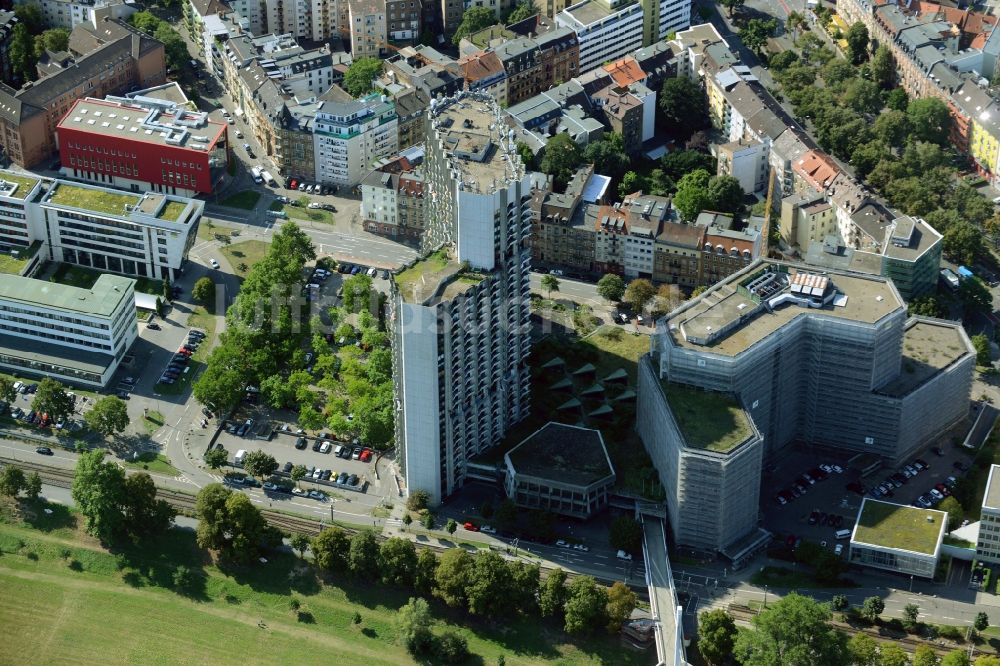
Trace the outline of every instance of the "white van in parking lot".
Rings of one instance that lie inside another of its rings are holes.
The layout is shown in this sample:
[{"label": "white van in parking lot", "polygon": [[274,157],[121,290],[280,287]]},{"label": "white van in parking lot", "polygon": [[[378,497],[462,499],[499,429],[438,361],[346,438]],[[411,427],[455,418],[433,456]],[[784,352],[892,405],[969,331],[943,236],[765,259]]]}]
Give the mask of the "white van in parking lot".
[{"label": "white van in parking lot", "polygon": [[241,466],[246,456],[246,451],[240,448],[237,452],[234,458],[234,463]]},{"label": "white van in parking lot", "polygon": [[850,538],[852,531],[849,529],[840,529],[835,534],[835,538],[839,540]]}]

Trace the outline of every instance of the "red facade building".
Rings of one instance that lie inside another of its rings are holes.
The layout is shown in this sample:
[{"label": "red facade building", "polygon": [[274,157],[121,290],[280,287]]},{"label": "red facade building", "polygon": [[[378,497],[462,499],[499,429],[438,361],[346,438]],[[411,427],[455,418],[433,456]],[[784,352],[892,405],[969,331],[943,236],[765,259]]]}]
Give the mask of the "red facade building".
[{"label": "red facade building", "polygon": [[63,174],[70,177],[138,192],[150,191],[187,196],[211,193],[224,176],[228,161],[228,136],[226,124],[209,119],[208,114],[166,101],[113,98],[102,100],[88,98],[77,101],[56,128]]}]

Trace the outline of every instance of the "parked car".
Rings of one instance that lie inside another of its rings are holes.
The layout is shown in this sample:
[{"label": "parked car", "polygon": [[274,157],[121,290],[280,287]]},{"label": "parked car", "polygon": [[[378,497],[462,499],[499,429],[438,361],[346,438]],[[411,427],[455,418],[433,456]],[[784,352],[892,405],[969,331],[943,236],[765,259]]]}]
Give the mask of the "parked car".
[{"label": "parked car", "polygon": [[286,462],[282,468],[282,472],[286,474],[289,474],[292,470],[294,466],[292,462],[288,461],[289,462]]},{"label": "parked car", "polygon": [[320,446],[320,452],[324,454],[328,454],[332,447],[329,441],[323,441]]},{"label": "parked car", "polygon": [[295,448],[299,450],[304,450],[307,446],[307,440],[303,437],[298,437],[295,443]]},{"label": "parked car", "polygon": [[161,330],[160,326],[157,323],[153,322],[149,322],[146,327],[148,330],[152,330],[157,331]]},{"label": "parked car", "polygon": [[349,477],[349,476],[346,472],[342,472],[338,477],[336,482],[339,484],[345,484]]},{"label": "parked car", "polygon": [[961,461],[956,461],[953,463],[953,467],[958,470],[963,472],[968,471],[969,467]]},{"label": "parked car", "polygon": [[465,530],[474,532],[479,531],[476,525],[471,522],[466,522],[462,525]]},{"label": "parked car", "polygon": [[945,453],[941,448],[937,446],[934,446],[930,449],[932,453],[933,453],[939,457],[944,457]]},{"label": "parked car", "polygon": [[310,498],[322,501],[327,499],[326,494],[321,491],[316,490],[312,490],[307,494]]},{"label": "parked car", "polygon": [[352,456],[351,456],[353,460],[359,460],[361,455],[362,451],[361,447],[355,447],[352,452]]},{"label": "parked car", "polygon": [[818,521],[820,514],[818,510],[813,510],[810,514],[808,521],[808,525],[816,525]]},{"label": "parked car", "polygon": [[348,479],[348,485],[352,486],[356,486],[359,482],[359,478],[357,474],[351,474]]}]

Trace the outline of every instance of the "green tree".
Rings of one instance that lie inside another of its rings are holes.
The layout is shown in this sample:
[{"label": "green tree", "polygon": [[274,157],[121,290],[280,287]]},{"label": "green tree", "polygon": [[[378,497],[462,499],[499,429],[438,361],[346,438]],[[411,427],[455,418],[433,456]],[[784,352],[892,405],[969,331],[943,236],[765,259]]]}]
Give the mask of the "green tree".
[{"label": "green tree", "polygon": [[42,480],[40,476],[37,472],[31,472],[27,477],[23,489],[27,497],[31,500],[36,500],[41,492],[42,490]]},{"label": "green tree", "polygon": [[513,24],[536,15],[540,12],[538,10],[535,6],[533,0],[524,0],[518,3],[516,7],[511,11],[507,18],[506,24]]},{"label": "green tree", "polygon": [[896,70],[895,61],[889,48],[885,44],[880,44],[876,50],[869,65],[869,70],[872,78],[881,88],[886,89],[891,87],[895,78]]},{"label": "green tree", "polygon": [[879,657],[878,666],[907,666],[908,662],[908,658],[907,654],[902,648],[895,644],[887,643],[881,643],[879,651]]},{"label": "green tree", "polygon": [[211,304],[215,297],[215,284],[212,279],[206,276],[199,279],[195,284],[192,290],[192,295],[194,299],[203,303],[207,306]]},{"label": "green tree", "polygon": [[763,19],[755,18],[749,20],[743,28],[738,33],[740,38],[745,46],[758,54],[762,53],[767,44],[767,40],[773,36],[777,28],[777,21],[774,19]]},{"label": "green tree", "polygon": [[441,555],[435,575],[435,584],[434,595],[441,599],[447,606],[455,608],[465,606],[467,597],[466,592],[472,581],[474,563],[471,555],[465,550],[461,548],[450,548]]},{"label": "green tree", "polygon": [[831,600],[831,606],[832,610],[837,611],[842,611],[846,610],[850,606],[849,601],[847,597],[841,594],[833,596]]},{"label": "green tree", "polygon": [[903,616],[904,624],[911,627],[917,624],[919,615],[919,605],[910,603],[905,606],[903,612]]},{"label": "green tree", "polygon": [[371,57],[362,57],[353,61],[344,75],[343,84],[344,89],[353,97],[358,98],[374,90],[374,81],[383,72],[383,60]]},{"label": "green tree", "polygon": [[244,470],[250,475],[262,480],[267,478],[277,470],[278,466],[277,460],[270,454],[262,450],[254,450],[246,454],[244,458],[243,465]]},{"label": "green tree", "polygon": [[926,645],[918,645],[913,653],[912,666],[938,666],[938,659],[933,649]]},{"label": "green tree", "polygon": [[73,413],[74,406],[72,398],[61,383],[53,379],[45,378],[40,381],[36,392],[31,404],[31,409],[39,413],[47,413],[53,423],[64,421]]},{"label": "green tree", "polygon": [[430,500],[430,496],[428,492],[424,490],[412,490],[406,500],[406,507],[411,511],[419,512],[427,508]]},{"label": "green tree", "polygon": [[893,110],[908,111],[909,99],[905,91],[901,87],[897,87],[890,90],[886,97],[886,107]]},{"label": "green tree", "polygon": [[908,309],[909,315],[919,315],[931,317],[941,317],[944,313],[942,308],[937,298],[933,295],[929,295],[910,302]]},{"label": "green tree", "polygon": [[947,106],[940,99],[933,97],[911,100],[906,108],[911,127],[911,134],[914,139],[938,144],[943,146],[947,144],[949,131],[951,124],[951,117]]},{"label": "green tree", "polygon": [[733,653],[737,632],[735,621],[731,615],[724,609],[715,609],[700,614],[697,643],[698,653],[712,666],[718,666],[727,662]]},{"label": "green tree", "polygon": [[735,658],[744,666],[813,666],[820,663],[826,666],[847,666],[846,640],[843,635],[829,625],[830,613],[827,607],[810,598],[791,592],[753,618],[749,630],[739,632],[734,650]]},{"label": "green tree", "polygon": [[589,143],[583,151],[583,158],[585,162],[597,165],[601,173],[615,179],[622,177],[629,167],[631,162],[625,146],[624,139],[620,133],[613,132],[605,135],[602,139]]},{"label": "green tree", "polygon": [[104,396],[96,401],[93,406],[84,416],[84,420],[88,427],[103,437],[107,437],[113,434],[124,432],[130,420],[125,402],[116,396]]},{"label": "green tree", "polygon": [[[685,76],[667,78],[661,89],[659,104],[664,125],[668,132],[679,140],[687,140],[694,132],[707,128],[708,106],[706,93],[701,83],[692,80]],[[675,180],[687,172],[673,173],[668,172]]]},{"label": "green tree", "polygon": [[498,530],[506,532],[509,531],[516,525],[518,516],[518,510],[516,505],[509,499],[504,499],[500,504],[495,513],[494,522]]},{"label": "green tree", "polygon": [[655,289],[649,280],[642,278],[637,278],[630,282],[624,294],[623,299],[637,313],[642,312],[643,309],[655,295]]},{"label": "green tree", "polygon": [[981,632],[986,630],[989,625],[989,619],[987,613],[979,611],[974,619],[973,626],[975,630]]},{"label": "green tree", "polygon": [[0,472],[0,494],[9,497],[16,497],[26,485],[26,480],[24,472],[18,467],[11,465],[6,465]]},{"label": "green tree", "polygon": [[557,184],[564,186],[571,178],[577,167],[582,163],[583,155],[580,146],[566,133],[559,133],[547,140],[545,148],[539,167],[542,172],[553,176]]},{"label": "green tree", "polygon": [[413,523],[413,519],[410,513],[406,512],[401,520],[404,527],[404,529],[409,527]]},{"label": "green tree", "polygon": [[307,470],[304,465],[295,465],[291,471],[290,476],[294,483],[297,485],[299,481],[306,476]]},{"label": "green tree", "polygon": [[511,609],[526,614],[532,614],[537,610],[540,584],[540,566],[536,564],[530,564],[520,561],[506,562],[510,580],[509,589],[510,601],[509,605]]},{"label": "green tree", "polygon": [[569,584],[567,601],[564,605],[565,625],[566,633],[577,634],[594,631],[607,624],[607,610],[608,596],[607,589],[600,585],[590,576],[579,576]]},{"label": "green tree", "polygon": [[397,614],[397,624],[399,636],[403,644],[410,653],[415,656],[426,656],[431,650],[434,639],[431,629],[432,619],[427,601],[421,598],[410,598],[408,602],[400,608]]},{"label": "green tree", "polygon": [[142,472],[126,476],[123,485],[123,497],[122,510],[124,527],[127,535],[135,542],[167,531],[176,515],[174,508],[165,501],[156,497],[157,491],[155,484],[148,474]]},{"label": "green tree", "polygon": [[46,20],[39,4],[35,2],[25,2],[14,4],[14,13],[20,23],[26,26],[28,32],[32,35],[37,35],[43,32],[46,24]]},{"label": "green tree", "polygon": [[344,530],[336,526],[326,528],[312,540],[311,547],[316,565],[327,571],[341,571],[346,569],[350,547],[350,539]]},{"label": "green tree", "polygon": [[560,287],[560,283],[557,277],[551,274],[546,274],[541,279],[541,287],[546,291],[547,297],[551,298],[551,294],[553,291],[558,292]]},{"label": "green tree", "polygon": [[467,642],[465,638],[453,630],[445,630],[437,639],[435,650],[435,655],[441,663],[450,664],[457,664],[465,662],[469,655]]},{"label": "green tree", "polygon": [[779,72],[784,70],[799,61],[799,56],[795,51],[789,50],[785,50],[771,56],[768,63],[771,69]]},{"label": "green tree", "polygon": [[355,576],[366,579],[373,579],[378,576],[379,554],[379,545],[375,533],[369,529],[355,533],[351,538],[348,556],[348,567]]},{"label": "green tree", "polygon": [[962,302],[967,313],[974,312],[987,312],[991,310],[992,306],[992,297],[989,291],[978,278],[973,277],[962,280],[959,289],[959,295]]},{"label": "green tree", "polygon": [[76,466],[71,492],[74,503],[86,519],[85,528],[88,533],[106,543],[112,542],[123,532],[124,518],[121,507],[124,502],[124,484],[125,474],[124,469],[113,463],[104,461],[105,451],[98,449],[80,453]]},{"label": "green tree", "polygon": [[425,529],[430,530],[435,527],[435,519],[433,514],[428,512],[429,513],[425,514],[421,522]]},{"label": "green tree", "polygon": [[14,388],[14,380],[5,376],[0,376],[0,400],[8,403],[13,402],[17,394]]},{"label": "green tree", "polygon": [[[971,337],[971,341],[976,351],[976,364],[980,366],[991,366],[991,357],[989,340],[985,334],[978,334]],[[945,498],[949,500],[954,498]]]},{"label": "green tree", "polygon": [[35,53],[36,57],[41,57],[46,51],[57,52],[67,51],[70,32],[64,28],[52,28],[54,29],[45,30],[42,34],[35,37]]},{"label": "green tree", "polygon": [[468,586],[466,591],[469,613],[489,619],[497,618],[511,607],[511,598],[513,594],[512,582],[506,561],[494,551],[481,551],[474,557]]},{"label": "green tree", "polygon": [[884,610],[884,602],[881,597],[876,596],[872,596],[865,599],[861,607],[861,615],[872,622],[876,621]]},{"label": "green tree", "polygon": [[720,4],[726,7],[728,15],[732,18],[733,11],[740,8],[744,6],[746,0],[719,0]]},{"label": "green tree", "polygon": [[609,532],[609,541],[612,548],[616,550],[623,550],[629,553],[636,553],[641,550],[642,534],[642,527],[635,519],[628,515],[623,514],[615,518],[611,525]]},{"label": "green tree", "polygon": [[909,119],[905,112],[890,109],[881,113],[875,120],[874,129],[875,134],[884,144],[898,149],[903,147],[910,132]]},{"label": "green tree", "polygon": [[616,633],[621,630],[624,623],[631,615],[637,604],[637,595],[621,581],[615,581],[607,592],[607,600],[606,613],[608,621],[607,626],[609,633]]},{"label": "green tree", "polygon": [[660,164],[665,174],[675,182],[688,173],[700,169],[710,173],[715,172],[716,168],[716,161],[711,155],[693,150],[681,150],[668,153],[661,158]]},{"label": "green tree", "polygon": [[608,301],[615,302],[620,301],[624,295],[626,288],[625,282],[622,277],[616,274],[604,274],[597,283],[596,292],[604,299]]},{"label": "green tree", "polygon": [[299,558],[305,558],[305,553],[310,547],[311,540],[309,536],[301,533],[295,533],[290,537],[289,542],[292,549],[299,553]]},{"label": "green tree", "polygon": [[456,46],[458,46],[462,38],[471,35],[495,24],[496,20],[493,10],[487,7],[472,7],[464,12],[462,16],[462,20],[452,37],[452,43]]},{"label": "green tree", "polygon": [[970,658],[964,649],[961,649],[950,652],[943,657],[940,662],[940,666],[971,666]]},{"label": "green tree", "polygon": [[949,227],[943,232],[942,247],[944,254],[953,261],[964,264],[972,264],[978,254],[983,251],[981,231],[967,222],[962,221]]},{"label": "green tree", "polygon": [[560,567],[550,571],[541,587],[539,594],[539,607],[542,617],[554,617],[562,611],[568,597],[568,590],[566,586],[567,574]]},{"label": "green tree", "polygon": [[393,537],[388,539],[379,546],[379,553],[377,567],[383,583],[404,586],[409,586],[413,585],[416,573],[417,561],[417,555],[413,542],[407,539]]},{"label": "green tree", "polygon": [[847,85],[842,98],[844,103],[859,113],[873,115],[879,113],[883,106],[882,93],[877,84],[871,81],[859,78],[852,81]]},{"label": "green tree", "polygon": [[740,215],[743,211],[743,199],[745,195],[737,179],[731,176],[725,175],[711,178],[707,190],[708,200],[708,208],[714,211]]},{"label": "green tree", "polygon": [[219,469],[228,462],[228,453],[227,449],[214,447],[205,452],[204,457],[205,462],[212,469]]},{"label": "green tree", "polygon": [[342,299],[344,309],[350,312],[357,312],[370,306],[372,291],[372,278],[362,273],[359,273],[344,280],[343,285]]},{"label": "green tree", "polygon": [[862,633],[857,633],[849,641],[847,646],[852,666],[878,666],[878,654],[879,656],[878,644],[875,640],[866,634]]},{"label": "green tree", "polygon": [[534,153],[529,145],[520,141],[516,141],[515,148],[517,153],[526,169],[531,170],[535,167],[535,157]]},{"label": "green tree", "polygon": [[448,533],[453,535],[456,531],[458,526],[457,522],[453,519],[448,519],[446,524],[445,529]]},{"label": "green tree", "polygon": [[414,575],[414,587],[416,591],[423,595],[428,596],[432,594],[436,583],[436,575],[438,564],[437,556],[430,549],[421,549],[417,557],[416,565]]},{"label": "green tree", "polygon": [[868,58],[869,34],[867,28],[864,24],[859,21],[850,26],[845,36],[848,46],[848,51],[851,61],[856,65],[863,63]]},{"label": "green tree", "polygon": [[20,23],[14,26],[8,53],[13,75],[21,82],[33,81],[37,78],[36,63],[34,48],[34,41],[26,26]]},{"label": "green tree", "polygon": [[234,493],[220,484],[209,484],[201,489],[196,498],[195,514],[199,522],[196,533],[199,546],[219,552],[222,556],[246,564],[257,557],[263,545],[280,542],[280,534],[268,526],[260,512],[244,493]]},{"label": "green tree", "polygon": [[702,169],[698,169],[682,176],[677,185],[677,191],[672,204],[684,221],[691,221],[703,210],[709,207],[710,201],[708,190],[711,174]]}]

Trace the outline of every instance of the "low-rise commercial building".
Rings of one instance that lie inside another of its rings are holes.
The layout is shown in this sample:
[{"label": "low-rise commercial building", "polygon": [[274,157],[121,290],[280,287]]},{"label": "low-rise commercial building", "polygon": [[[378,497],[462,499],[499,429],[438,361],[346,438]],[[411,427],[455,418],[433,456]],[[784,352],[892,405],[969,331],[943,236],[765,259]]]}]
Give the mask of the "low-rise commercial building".
[{"label": "low-rise commercial building", "polygon": [[508,497],[520,507],[550,512],[576,518],[587,519],[606,507],[615,482],[616,476],[599,430],[550,422],[528,437],[504,455],[506,474],[504,485]]},{"label": "low-rise commercial building", "polygon": [[0,367],[18,375],[55,378],[61,381],[90,388],[104,388],[137,336],[133,279],[102,273],[91,288],[87,289],[11,275],[0,275]]},{"label": "low-rise commercial building", "polygon": [[849,557],[851,563],[924,578],[933,578],[937,565],[941,546],[947,528],[948,514],[942,511],[919,508],[864,498],[858,513],[857,520],[851,535]]}]

